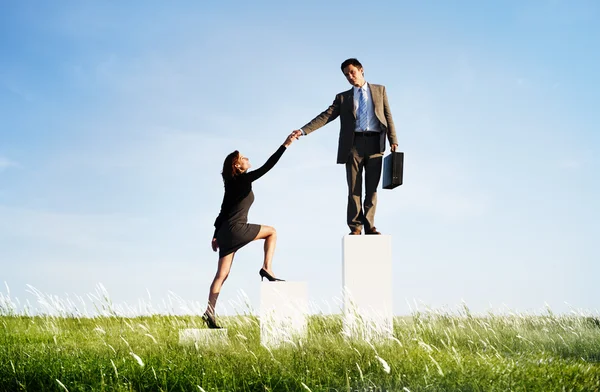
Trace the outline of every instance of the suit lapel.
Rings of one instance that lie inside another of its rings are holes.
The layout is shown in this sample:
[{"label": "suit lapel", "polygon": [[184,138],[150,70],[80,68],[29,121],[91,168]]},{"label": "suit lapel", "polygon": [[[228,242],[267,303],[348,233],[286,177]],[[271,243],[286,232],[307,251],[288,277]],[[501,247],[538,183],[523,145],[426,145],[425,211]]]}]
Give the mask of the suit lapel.
[{"label": "suit lapel", "polygon": [[371,95],[373,102],[373,108],[375,109],[380,102],[379,101],[379,96],[378,91],[374,86],[369,83],[368,84],[369,88],[371,93]]},{"label": "suit lapel", "polygon": [[354,105],[354,92],[353,94],[354,89],[353,86],[352,88],[344,93],[345,95],[345,100],[349,106],[350,104],[351,106],[351,111],[353,114],[355,120],[356,118],[356,113]]}]

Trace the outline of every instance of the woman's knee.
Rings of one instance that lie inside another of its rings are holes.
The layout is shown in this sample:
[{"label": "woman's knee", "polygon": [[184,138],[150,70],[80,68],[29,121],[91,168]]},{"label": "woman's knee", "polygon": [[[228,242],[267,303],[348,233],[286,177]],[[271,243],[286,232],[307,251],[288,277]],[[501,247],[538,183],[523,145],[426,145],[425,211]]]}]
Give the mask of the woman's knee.
[{"label": "woman's knee", "polygon": [[271,226],[261,225],[261,227],[259,233],[255,239],[265,239],[272,236],[276,237],[277,233],[275,228]]}]

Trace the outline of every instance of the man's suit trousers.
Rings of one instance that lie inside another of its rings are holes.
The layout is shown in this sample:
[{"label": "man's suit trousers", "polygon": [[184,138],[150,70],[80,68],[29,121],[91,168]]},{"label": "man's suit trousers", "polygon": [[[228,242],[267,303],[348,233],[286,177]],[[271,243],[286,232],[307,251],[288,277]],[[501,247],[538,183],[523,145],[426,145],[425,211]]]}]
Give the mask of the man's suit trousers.
[{"label": "man's suit trousers", "polygon": [[[347,223],[351,231],[359,230],[364,226],[365,232],[376,226],[374,221],[377,201],[377,191],[382,171],[383,154],[380,150],[380,137],[376,134],[365,134],[355,133],[354,138],[354,144],[346,163],[346,169],[348,189]],[[362,198],[363,170],[365,174],[365,192],[364,205]]]}]

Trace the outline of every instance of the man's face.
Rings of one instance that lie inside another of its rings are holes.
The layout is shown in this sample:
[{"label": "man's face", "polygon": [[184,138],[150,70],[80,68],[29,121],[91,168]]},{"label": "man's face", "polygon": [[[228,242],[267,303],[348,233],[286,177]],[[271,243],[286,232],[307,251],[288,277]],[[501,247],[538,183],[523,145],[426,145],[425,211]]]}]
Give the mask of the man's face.
[{"label": "man's face", "polygon": [[364,83],[364,72],[363,67],[359,68],[353,65],[349,65],[343,69],[343,73],[350,84],[357,87],[361,87]]}]

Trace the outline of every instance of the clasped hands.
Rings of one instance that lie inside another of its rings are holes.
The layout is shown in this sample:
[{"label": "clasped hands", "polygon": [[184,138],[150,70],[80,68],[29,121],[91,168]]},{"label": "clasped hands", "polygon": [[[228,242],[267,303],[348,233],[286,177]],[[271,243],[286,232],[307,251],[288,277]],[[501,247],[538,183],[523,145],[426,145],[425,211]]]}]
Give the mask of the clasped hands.
[{"label": "clasped hands", "polygon": [[287,148],[288,147],[291,145],[294,140],[298,140],[302,133],[300,130],[295,130],[289,135],[288,135],[283,145]]}]

